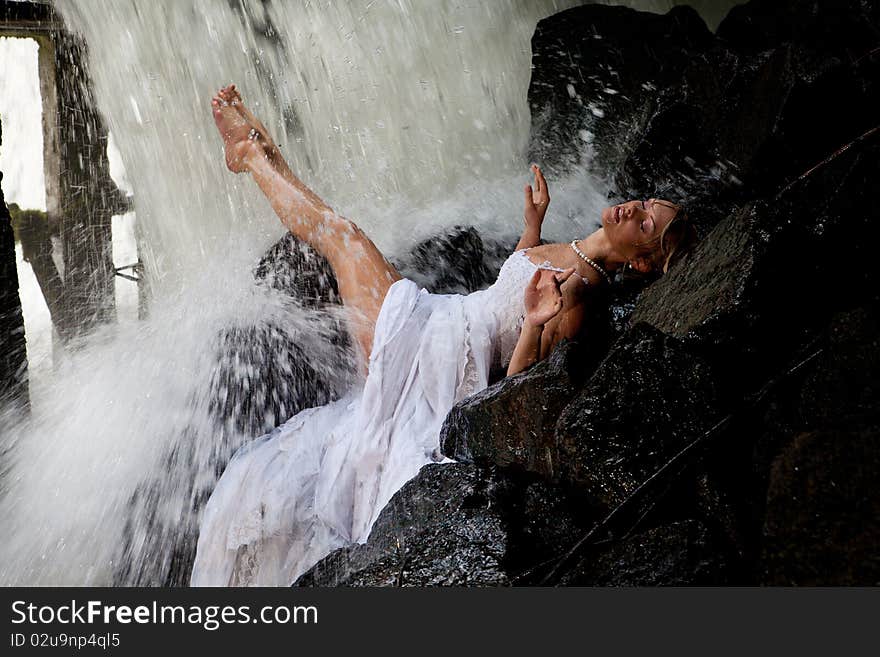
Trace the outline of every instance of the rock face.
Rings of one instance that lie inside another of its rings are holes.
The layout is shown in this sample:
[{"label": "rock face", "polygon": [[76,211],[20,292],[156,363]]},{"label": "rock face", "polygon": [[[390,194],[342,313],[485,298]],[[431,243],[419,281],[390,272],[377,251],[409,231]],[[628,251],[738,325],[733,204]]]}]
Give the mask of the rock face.
[{"label": "rock face", "polygon": [[555,436],[556,419],[576,393],[577,371],[581,362],[579,349],[570,342],[555,351],[550,357],[524,373],[504,379],[457,405],[447,418],[441,437],[442,452],[453,459],[488,464],[494,463],[504,467],[513,466],[551,478],[556,477],[559,457]]},{"label": "rock face", "polygon": [[622,502],[649,476],[708,427],[719,413],[712,372],[703,361],[683,349],[678,341],[643,323],[619,340],[586,383],[578,379],[576,351],[570,343],[557,350],[553,356],[526,373],[508,378],[457,405],[448,416],[441,437],[442,452],[452,458],[521,469],[583,491],[609,509]]},{"label": "rock face", "polygon": [[532,40],[533,72],[528,97],[533,123],[529,157],[544,164],[550,171],[564,169],[579,162],[587,148],[592,149],[599,169],[612,170],[621,164],[632,147],[631,140],[649,118],[656,103],[657,91],[676,81],[691,58],[712,46],[715,40],[697,13],[690,7],[677,7],[665,15],[642,13],[629,8],[589,5],[564,11],[539,22]]},{"label": "rock face", "polygon": [[532,478],[520,478],[479,469],[471,464],[429,464],[396,494],[378,518],[367,543],[337,550],[299,578],[296,586],[489,586],[538,583],[546,563],[559,558],[561,549],[572,542],[588,523],[590,507],[576,504],[558,488]]},{"label": "rock face", "polygon": [[561,579],[560,584],[579,586],[717,586],[728,582],[728,574],[723,555],[713,543],[711,534],[703,524],[697,521],[683,521],[650,529],[645,532],[613,544],[609,549],[585,557]]},{"label": "rock face", "polygon": [[880,557],[876,551],[880,535],[880,496],[876,492],[880,483],[880,418],[875,414],[873,420],[842,422],[835,425],[796,436],[775,461],[771,470],[763,532],[760,576],[764,585],[879,585],[880,581]]},{"label": "rock face", "polygon": [[618,306],[615,341],[605,356],[585,366],[582,346],[570,343],[527,372],[499,382],[453,408],[442,431],[442,447],[458,464],[427,467],[395,496],[365,545],[338,551],[301,579],[300,585],[437,584],[703,585],[714,584],[876,585],[880,580],[880,498],[878,274],[871,251],[879,241],[880,211],[872,197],[880,172],[880,135],[877,124],[880,12],[875,4],[848,0],[754,0],[733,10],[713,36],[688,8],[659,16],[599,5],[579,6],[541,22],[532,41],[535,64],[529,98],[533,113],[531,156],[560,170],[579,161],[589,141],[591,162],[612,184],[612,195],[647,194],[686,197],[704,238],[691,254],[629,304]]},{"label": "rock face", "polygon": [[510,584],[502,563],[507,547],[507,536],[499,510],[490,504],[492,493],[472,465],[427,466],[391,500],[378,519],[367,544],[338,550],[323,560],[298,580],[298,586],[413,586],[440,585],[495,585]]},{"label": "rock face", "polygon": [[[810,334],[822,328],[836,312],[875,293],[878,281],[877,269],[870,264],[869,247],[880,237],[879,212],[871,200],[871,183],[880,173],[880,133],[873,133],[768,200],[752,203],[722,221],[681,266],[644,292],[631,319],[647,322],[673,335],[686,337],[689,343],[734,376],[726,382],[739,391],[749,390],[785,363]],[[839,277],[844,262],[848,273],[843,280]]]}]

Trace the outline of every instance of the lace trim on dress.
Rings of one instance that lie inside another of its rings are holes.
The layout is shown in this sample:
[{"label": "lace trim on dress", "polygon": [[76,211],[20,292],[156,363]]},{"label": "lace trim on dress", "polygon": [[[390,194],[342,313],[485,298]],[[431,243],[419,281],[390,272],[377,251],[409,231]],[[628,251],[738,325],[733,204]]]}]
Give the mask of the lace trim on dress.
[{"label": "lace trim on dress", "polygon": [[456,403],[475,392],[478,384],[478,375],[476,369],[476,364],[471,343],[471,329],[470,322],[465,320],[465,346],[460,373],[460,382],[456,390],[455,395]]},{"label": "lace trim on dress", "polygon": [[[538,269],[542,269],[560,272],[564,272],[564,269],[553,266],[549,260],[544,260],[540,265],[536,265],[528,256],[525,252],[529,250],[527,247],[526,249],[522,249],[517,253],[521,253],[527,258],[528,262]],[[587,277],[579,276],[585,285],[590,285],[589,279]]]}]

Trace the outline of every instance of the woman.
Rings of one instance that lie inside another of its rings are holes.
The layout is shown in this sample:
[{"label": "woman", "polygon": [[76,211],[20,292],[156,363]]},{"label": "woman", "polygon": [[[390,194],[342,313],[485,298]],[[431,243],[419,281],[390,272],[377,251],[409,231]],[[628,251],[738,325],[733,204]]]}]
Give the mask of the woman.
[{"label": "woman", "polygon": [[215,122],[224,141],[227,167],[235,173],[250,173],[287,229],[321,253],[333,268],[366,376],[365,383],[334,403],[300,412],[279,428],[242,448],[228,465],[203,513],[192,585],[287,585],[333,549],[366,539],[374,521],[391,496],[425,464],[439,459],[438,436],[446,415],[455,403],[487,386],[491,363],[509,363],[508,374],[516,374],[547,355],[560,339],[577,336],[595,291],[611,284],[611,273],[625,265],[641,272],[664,271],[693,233],[680,207],[658,199],[632,201],[603,210],[599,230],[570,244],[540,244],[540,230],[550,197],[539,167],[533,167],[535,187],[525,186],[525,229],[514,254],[508,258],[491,288],[467,295],[431,295],[400,275],[356,225],[339,216],[299,180],[288,167],[262,124],[247,110],[234,86],[223,88],[212,101]]}]

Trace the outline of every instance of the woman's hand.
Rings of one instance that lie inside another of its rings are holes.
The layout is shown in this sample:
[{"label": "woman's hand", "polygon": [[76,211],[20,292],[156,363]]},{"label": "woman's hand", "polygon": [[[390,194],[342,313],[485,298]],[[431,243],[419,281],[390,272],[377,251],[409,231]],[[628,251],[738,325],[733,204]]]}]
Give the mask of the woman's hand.
[{"label": "woman's hand", "polygon": [[550,201],[549,193],[546,181],[538,165],[532,164],[531,169],[534,175],[534,188],[530,185],[526,185],[524,189],[525,193],[524,218],[526,228],[532,227],[537,229],[539,233],[544,218]]},{"label": "woman's hand", "polygon": [[562,284],[566,282],[575,270],[571,268],[561,272],[543,269],[537,270],[526,287],[524,297],[524,302],[526,313],[524,320],[526,324],[535,327],[543,326],[559,313],[563,307],[563,295],[561,289]]},{"label": "woman's hand", "polygon": [[542,225],[550,200],[546,181],[538,165],[533,164],[531,168],[534,174],[534,188],[527,184],[524,188],[524,229],[523,234],[517,246],[517,250],[524,248],[529,248],[539,245]]}]

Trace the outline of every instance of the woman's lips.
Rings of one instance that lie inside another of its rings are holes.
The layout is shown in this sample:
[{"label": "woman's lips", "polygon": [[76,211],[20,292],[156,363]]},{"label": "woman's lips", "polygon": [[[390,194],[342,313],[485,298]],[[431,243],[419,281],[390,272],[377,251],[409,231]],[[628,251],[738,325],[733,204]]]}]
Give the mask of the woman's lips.
[{"label": "woman's lips", "polygon": [[616,224],[620,222],[621,206],[617,205],[619,206],[615,206],[613,214],[614,219]]}]

